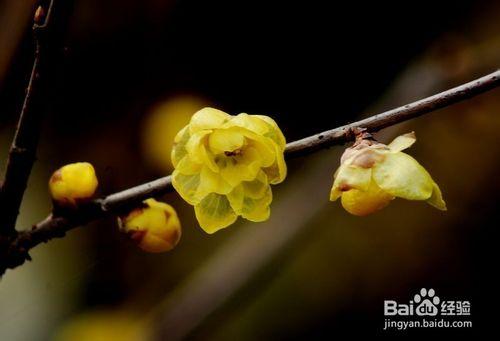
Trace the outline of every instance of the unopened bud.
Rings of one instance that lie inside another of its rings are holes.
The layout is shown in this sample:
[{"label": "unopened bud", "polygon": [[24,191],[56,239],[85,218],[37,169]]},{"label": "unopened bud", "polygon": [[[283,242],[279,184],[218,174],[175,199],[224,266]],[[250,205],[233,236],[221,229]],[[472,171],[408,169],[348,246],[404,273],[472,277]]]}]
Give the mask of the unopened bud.
[{"label": "unopened bud", "polygon": [[52,198],[59,206],[66,207],[76,207],[79,203],[87,201],[93,196],[98,185],[98,181],[93,167],[90,163],[84,162],[79,162],[66,165],[54,172],[49,181],[49,188]]},{"label": "unopened bud", "polygon": [[120,230],[128,235],[132,241],[145,251],[154,253],[158,253],[168,251],[174,248],[180,240],[181,234],[181,225],[176,212],[173,207],[165,203],[156,201],[155,199],[148,199],[144,201],[142,206],[131,211],[126,215],[118,218]]}]

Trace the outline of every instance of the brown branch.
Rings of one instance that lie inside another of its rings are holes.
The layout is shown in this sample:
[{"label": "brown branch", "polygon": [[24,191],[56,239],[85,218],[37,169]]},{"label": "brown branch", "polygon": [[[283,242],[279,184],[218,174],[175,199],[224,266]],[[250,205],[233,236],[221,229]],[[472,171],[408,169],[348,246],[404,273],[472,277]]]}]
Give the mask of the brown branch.
[{"label": "brown branch", "polygon": [[[7,236],[15,234],[15,226],[19,210],[31,171],[36,157],[36,153],[42,122],[42,118],[47,105],[50,85],[54,78],[53,71],[57,55],[62,51],[61,44],[62,40],[61,27],[65,20],[54,18],[55,0],[40,2],[34,16],[33,32],[35,40],[35,55],[30,78],[13,141],[10,149],[3,183],[0,189],[0,206],[1,212],[0,235]],[[61,1],[65,4],[57,9],[58,16],[67,13],[63,9],[67,9],[69,1]]]},{"label": "brown branch", "polygon": [[367,118],[341,127],[330,130],[289,143],[286,150],[288,156],[294,156],[307,154],[334,145],[350,141],[354,139],[351,133],[354,128],[364,128],[371,132],[375,132],[387,127],[412,119],[439,109],[473,97],[499,86],[500,84],[500,69],[485,76],[435,95],[417,101]]},{"label": "brown branch", "polygon": [[[54,238],[64,236],[66,232],[81,225],[119,212],[124,209],[132,207],[138,204],[146,198],[160,196],[172,190],[171,176],[167,176],[150,182],[115,193],[103,198],[95,200],[80,208],[70,216],[49,216],[43,221],[33,226],[31,230],[20,232],[16,237],[12,239],[5,257],[0,259],[0,274],[8,268],[13,268],[21,264],[29,258],[28,251],[39,244]],[[287,158],[308,154],[331,146],[348,142],[354,139],[353,131],[357,128],[364,128],[372,132],[397,124],[472,97],[492,89],[500,85],[500,71],[496,71],[483,77],[427,98],[370,117],[356,122],[296,141],[288,143],[285,151]]]}]

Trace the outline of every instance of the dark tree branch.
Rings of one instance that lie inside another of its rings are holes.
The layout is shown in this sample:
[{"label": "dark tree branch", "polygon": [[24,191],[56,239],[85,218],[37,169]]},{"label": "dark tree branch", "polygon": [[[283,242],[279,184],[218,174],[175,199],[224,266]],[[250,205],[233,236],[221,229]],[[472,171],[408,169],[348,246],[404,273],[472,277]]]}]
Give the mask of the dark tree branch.
[{"label": "dark tree branch", "polygon": [[40,2],[34,16],[33,32],[35,40],[35,54],[30,78],[14,138],[10,150],[3,182],[0,188],[0,235],[10,236],[15,234],[15,226],[19,210],[33,164],[36,158],[36,153],[44,112],[47,106],[50,87],[54,79],[54,69],[58,55],[62,52],[62,39],[68,11],[71,1],[65,0],[58,3],[56,9],[54,0]]},{"label": "dark tree branch", "polygon": [[289,143],[286,150],[288,156],[294,156],[306,154],[334,145],[340,144],[355,139],[351,133],[354,128],[364,128],[371,132],[375,132],[385,128],[425,114],[470,98],[499,86],[500,84],[500,69],[485,76],[435,95],[417,101],[367,118],[341,127],[330,130]]},{"label": "dark tree branch", "polygon": [[[16,237],[12,238],[4,258],[0,258],[0,275],[8,268],[14,268],[20,265],[29,258],[28,251],[39,244],[54,238],[64,236],[67,231],[94,220],[118,213],[122,210],[135,206],[145,199],[162,195],[172,190],[171,176],[167,176],[150,182],[115,193],[103,198],[95,200],[81,207],[71,215],[65,216],[50,216],[37,224],[30,230],[19,232]],[[500,71],[496,71],[483,77],[435,95],[374,116],[287,144],[285,153],[287,158],[308,154],[322,149],[354,140],[354,131],[358,128],[364,128],[372,132],[397,124],[472,97],[492,89],[500,85]]]}]

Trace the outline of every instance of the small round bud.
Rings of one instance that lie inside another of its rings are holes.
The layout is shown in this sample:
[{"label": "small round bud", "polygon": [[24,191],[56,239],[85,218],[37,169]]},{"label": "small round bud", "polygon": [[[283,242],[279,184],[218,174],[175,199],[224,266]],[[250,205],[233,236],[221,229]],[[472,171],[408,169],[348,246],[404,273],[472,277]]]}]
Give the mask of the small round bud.
[{"label": "small round bud", "polygon": [[93,195],[98,185],[98,181],[93,167],[90,163],[84,162],[79,162],[66,165],[54,172],[49,181],[49,188],[52,198],[57,205],[64,207],[74,207],[78,205],[78,203],[89,200]]},{"label": "small round bud", "polygon": [[128,234],[131,240],[135,242],[142,250],[149,252],[156,253],[168,251],[174,248],[180,240],[181,234],[181,225],[176,212],[173,207],[165,203],[156,201],[155,199],[148,199],[143,202],[143,206],[130,211],[126,216],[119,217],[118,221],[121,231]]}]

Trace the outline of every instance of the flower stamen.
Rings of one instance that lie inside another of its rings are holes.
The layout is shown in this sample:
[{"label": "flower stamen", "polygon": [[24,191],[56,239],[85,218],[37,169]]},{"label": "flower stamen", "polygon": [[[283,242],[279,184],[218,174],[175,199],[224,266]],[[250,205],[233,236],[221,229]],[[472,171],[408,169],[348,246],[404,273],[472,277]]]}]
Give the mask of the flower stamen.
[{"label": "flower stamen", "polygon": [[224,154],[229,157],[234,156],[242,155],[242,151],[241,149],[237,149],[233,151],[225,151]]}]

